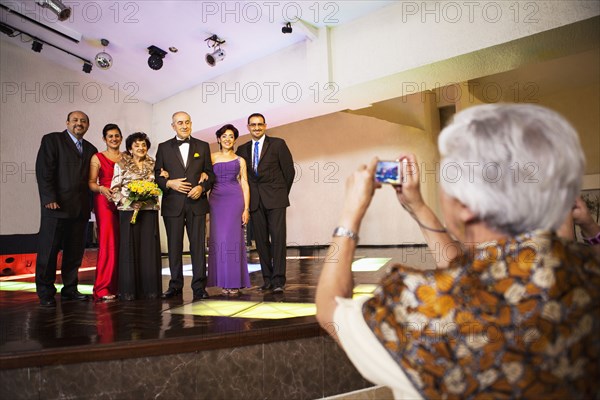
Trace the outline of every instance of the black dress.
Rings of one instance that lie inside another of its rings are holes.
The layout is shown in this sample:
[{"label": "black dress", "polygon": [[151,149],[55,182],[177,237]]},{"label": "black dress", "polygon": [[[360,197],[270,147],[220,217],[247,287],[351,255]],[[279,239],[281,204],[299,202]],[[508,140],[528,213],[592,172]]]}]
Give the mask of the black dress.
[{"label": "black dress", "polygon": [[134,212],[130,207],[126,207],[122,204],[129,194],[127,187],[128,182],[136,180],[154,181],[154,160],[147,156],[141,169],[137,167],[130,157],[124,156],[120,162],[116,164],[111,188],[118,188],[119,192],[115,194],[115,200],[119,209],[120,235],[118,280],[119,296],[121,300],[147,299],[159,298],[162,292],[161,259],[158,214],[158,204],[146,204],[138,213],[135,225],[130,222]]}]

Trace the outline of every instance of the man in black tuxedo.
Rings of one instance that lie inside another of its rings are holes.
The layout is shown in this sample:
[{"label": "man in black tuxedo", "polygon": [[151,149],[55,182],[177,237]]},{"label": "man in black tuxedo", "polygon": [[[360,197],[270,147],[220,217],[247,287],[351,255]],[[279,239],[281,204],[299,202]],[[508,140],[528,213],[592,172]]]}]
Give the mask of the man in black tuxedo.
[{"label": "man in black tuxedo", "polygon": [[286,280],[286,208],[290,205],[288,196],[294,180],[295,170],[291,153],[283,139],[266,136],[265,132],[267,127],[263,114],[256,113],[248,116],[248,128],[253,140],[240,146],[236,153],[245,159],[247,167],[248,179],[250,190],[250,211],[254,237],[260,260],[264,284],[258,289],[264,291],[271,290],[275,293],[283,293]]},{"label": "man in black tuxedo", "polygon": [[98,152],[97,148],[83,138],[89,127],[89,117],[81,111],[74,111],[68,114],[66,123],[67,129],[61,132],[49,133],[43,137],[36,159],[36,175],[41,205],[41,220],[38,238],[38,249],[36,265],[36,290],[42,306],[55,306],[55,285],[58,253],[62,247],[63,253],[61,271],[63,286],[61,293],[61,300],[84,300],[88,297],[78,292],[78,269],[81,264],[85,248],[86,229],[91,209],[91,199],[88,185],[90,162],[93,155]]},{"label": "man in black tuxedo", "polygon": [[[166,299],[182,295],[184,281],[182,260],[184,228],[186,228],[190,244],[193,274],[191,286],[194,301],[209,298],[206,289],[206,247],[205,243],[206,225],[206,214],[210,211],[206,195],[213,185],[215,177],[213,172],[209,145],[205,142],[191,137],[192,129],[191,117],[185,112],[175,112],[172,117],[172,127],[177,136],[159,145],[156,156],[155,173],[156,181],[163,192],[161,209],[167,235],[169,263],[171,277],[167,291],[161,296]],[[203,171],[209,178],[198,185]],[[162,170],[169,172],[169,178],[160,177]]]}]

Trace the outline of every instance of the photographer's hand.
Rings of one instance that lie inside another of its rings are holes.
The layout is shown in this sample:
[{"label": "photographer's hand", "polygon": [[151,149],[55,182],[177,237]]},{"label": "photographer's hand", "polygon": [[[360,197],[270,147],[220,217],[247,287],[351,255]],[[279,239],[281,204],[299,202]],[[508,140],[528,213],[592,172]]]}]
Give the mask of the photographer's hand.
[{"label": "photographer's hand", "polygon": [[400,163],[401,179],[401,184],[394,186],[399,201],[404,208],[411,214],[417,212],[420,208],[425,206],[425,204],[420,191],[420,171],[414,154],[409,153],[399,156]]},{"label": "photographer's hand", "polygon": [[368,165],[362,165],[346,180],[346,191],[344,205],[342,211],[342,216],[340,220],[340,225],[353,231],[358,232],[360,224],[371,202],[375,189],[381,187],[381,183],[376,182],[374,178],[378,159],[374,157]]},{"label": "photographer's hand", "polygon": [[459,242],[453,240],[431,208],[426,205],[422,197],[420,189],[420,174],[417,160],[414,154],[400,155],[402,176],[401,185],[395,186],[397,196],[399,201],[403,207],[411,216],[419,226],[431,253],[433,254],[438,268],[445,268],[449,266],[450,261],[462,253],[462,248]]}]

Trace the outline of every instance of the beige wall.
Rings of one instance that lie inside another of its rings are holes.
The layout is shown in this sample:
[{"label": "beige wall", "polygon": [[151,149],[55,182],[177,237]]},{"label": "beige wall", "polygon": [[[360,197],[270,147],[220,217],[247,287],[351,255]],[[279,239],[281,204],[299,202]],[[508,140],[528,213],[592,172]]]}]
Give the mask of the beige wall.
[{"label": "beige wall", "polygon": [[553,109],[565,116],[578,132],[587,162],[586,165],[586,175],[600,174],[600,83],[588,86],[575,88],[571,90],[566,90],[546,96],[540,98],[539,104]]},{"label": "beige wall", "polygon": [[0,65],[2,90],[0,128],[0,164],[2,168],[0,179],[0,234],[26,234],[37,233],[39,229],[40,207],[35,175],[35,160],[42,136],[48,132],[64,130],[68,111],[83,110],[90,118],[90,128],[84,137],[101,150],[105,148],[101,133],[102,127],[107,123],[117,123],[125,134],[138,130],[150,133],[152,105],[139,101],[135,102],[135,95],[126,100],[126,96],[133,93],[130,86],[124,86],[129,82],[117,82],[111,87],[95,82],[93,76],[104,72],[96,69],[90,74],[68,71],[48,61],[31,51],[24,50],[6,41],[0,41]]},{"label": "beige wall", "polygon": [[[335,113],[271,129],[267,134],[285,139],[294,157],[297,175],[290,197],[291,205],[287,212],[288,245],[309,245],[329,243],[332,230],[337,224],[344,194],[345,181],[361,163],[367,163],[375,156],[384,159],[396,159],[401,152],[414,152],[421,161],[433,163],[436,152],[435,146],[420,129],[403,126],[365,116],[353,115],[346,113]],[[393,244],[423,242],[418,228],[398,203],[394,190],[386,185],[377,192],[366,216],[360,234],[360,244]],[[424,193],[427,198],[438,195],[426,187],[435,179],[430,174]],[[239,139],[239,145],[250,139],[247,134]]]}]

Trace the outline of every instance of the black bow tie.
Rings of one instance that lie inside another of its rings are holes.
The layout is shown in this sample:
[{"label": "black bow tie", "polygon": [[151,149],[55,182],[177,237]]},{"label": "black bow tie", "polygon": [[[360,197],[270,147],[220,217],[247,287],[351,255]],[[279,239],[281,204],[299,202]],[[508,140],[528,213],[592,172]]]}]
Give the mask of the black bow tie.
[{"label": "black bow tie", "polygon": [[185,143],[190,143],[190,141],[189,137],[183,140],[177,140],[179,146],[180,146]]}]

